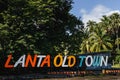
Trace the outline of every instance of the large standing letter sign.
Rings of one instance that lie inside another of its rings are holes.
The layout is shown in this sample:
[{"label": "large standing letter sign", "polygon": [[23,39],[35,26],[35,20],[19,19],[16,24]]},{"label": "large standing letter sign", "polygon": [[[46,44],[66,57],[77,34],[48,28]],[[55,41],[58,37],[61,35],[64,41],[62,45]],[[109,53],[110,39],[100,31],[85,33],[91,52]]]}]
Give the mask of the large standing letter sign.
[{"label": "large standing letter sign", "polygon": [[75,56],[73,55],[64,56],[60,55],[57,55],[52,58],[50,57],[53,55],[36,55],[38,54],[33,55],[33,56],[29,54],[25,55],[25,54],[19,57],[18,60],[17,60],[13,63],[10,62],[13,60],[12,55],[8,55],[8,56],[4,65],[5,68],[14,68],[19,66],[24,67],[30,67],[28,66],[33,67],[51,67],[51,65],[55,67],[67,67],[69,68],[77,66],[79,68],[86,67],[88,69],[102,68],[107,68],[108,66],[108,61],[110,54],[108,53],[93,53],[89,54],[84,54]]}]

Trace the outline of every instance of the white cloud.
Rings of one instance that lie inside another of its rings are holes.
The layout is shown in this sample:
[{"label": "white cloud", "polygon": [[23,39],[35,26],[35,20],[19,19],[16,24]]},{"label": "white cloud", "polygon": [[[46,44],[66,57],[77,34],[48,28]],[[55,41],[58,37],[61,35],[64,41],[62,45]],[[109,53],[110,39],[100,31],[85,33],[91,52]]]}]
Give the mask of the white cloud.
[{"label": "white cloud", "polygon": [[80,11],[82,14],[86,14],[86,10],[85,9],[81,9]]},{"label": "white cloud", "polygon": [[101,19],[103,15],[111,15],[113,13],[117,13],[115,12],[120,13],[120,11],[118,10],[113,10],[102,5],[99,5],[95,6],[88,14],[87,11],[85,9],[81,9],[80,11],[82,14],[82,19],[85,24],[86,27],[86,23],[90,20],[98,22],[100,22],[100,17]]}]

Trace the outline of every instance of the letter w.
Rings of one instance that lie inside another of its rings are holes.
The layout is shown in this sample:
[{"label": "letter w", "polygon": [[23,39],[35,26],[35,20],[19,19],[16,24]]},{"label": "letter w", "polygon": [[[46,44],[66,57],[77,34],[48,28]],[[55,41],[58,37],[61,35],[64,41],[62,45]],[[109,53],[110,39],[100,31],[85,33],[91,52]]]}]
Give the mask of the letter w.
[{"label": "letter w", "polygon": [[101,59],[99,58],[102,58],[98,56],[94,56],[93,62],[93,66],[99,67],[98,66],[100,65],[100,61]]}]

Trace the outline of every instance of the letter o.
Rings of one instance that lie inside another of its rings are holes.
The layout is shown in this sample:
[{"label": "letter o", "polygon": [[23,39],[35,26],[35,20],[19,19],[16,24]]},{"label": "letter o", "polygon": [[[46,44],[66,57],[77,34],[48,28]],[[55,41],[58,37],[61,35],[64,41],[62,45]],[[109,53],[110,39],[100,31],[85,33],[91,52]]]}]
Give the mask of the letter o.
[{"label": "letter o", "polygon": [[[60,67],[62,65],[63,59],[61,55],[57,55],[56,57],[55,55],[54,62],[54,66],[56,67]],[[58,65],[57,63],[58,57],[60,59],[60,63]]]},{"label": "letter o", "polygon": [[[92,56],[87,56],[85,60],[86,66],[89,67],[92,65],[93,61],[93,60]],[[88,59],[90,59],[90,63],[88,63]]]}]

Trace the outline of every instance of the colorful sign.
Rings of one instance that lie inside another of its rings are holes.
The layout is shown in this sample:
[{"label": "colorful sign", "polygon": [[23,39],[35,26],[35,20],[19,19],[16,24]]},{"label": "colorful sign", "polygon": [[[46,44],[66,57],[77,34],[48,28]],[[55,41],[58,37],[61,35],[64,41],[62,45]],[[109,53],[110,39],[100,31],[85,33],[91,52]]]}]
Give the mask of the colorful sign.
[{"label": "colorful sign", "polygon": [[60,55],[60,54],[53,57],[50,55],[36,55],[38,54],[32,55],[29,54],[25,55],[25,54],[21,56],[17,59],[19,60],[14,61],[14,64],[12,60],[13,60],[12,55],[8,55],[7,59],[4,66],[6,68],[14,68],[19,66],[20,67],[52,67],[50,66],[59,67],[68,67],[68,68],[77,66],[78,67],[80,68],[84,66],[89,67],[100,67],[104,66],[107,67],[108,65],[108,63],[109,55],[101,54],[92,54],[78,55],[76,56],[72,55],[64,56]]}]

